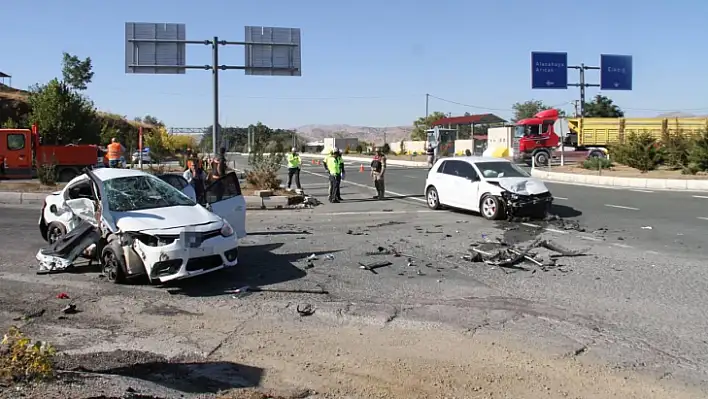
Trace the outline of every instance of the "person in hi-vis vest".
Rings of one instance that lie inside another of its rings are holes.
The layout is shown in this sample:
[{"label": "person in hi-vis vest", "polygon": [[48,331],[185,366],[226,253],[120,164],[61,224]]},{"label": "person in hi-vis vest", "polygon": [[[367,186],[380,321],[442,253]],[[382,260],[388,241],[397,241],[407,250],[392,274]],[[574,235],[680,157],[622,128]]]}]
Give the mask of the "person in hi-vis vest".
[{"label": "person in hi-vis vest", "polygon": [[343,161],[341,157],[341,154],[338,149],[335,149],[332,154],[325,159],[325,167],[329,175],[329,179],[330,183],[329,188],[329,202],[333,203],[337,203],[341,201],[340,188],[341,181],[345,173],[344,168]]},{"label": "person in hi-vis vest", "polygon": [[107,155],[109,162],[109,167],[114,168],[119,167],[120,161],[125,149],[116,139],[117,138],[112,138],[111,143],[107,147]]},{"label": "person in hi-vis vest", "polygon": [[288,178],[287,189],[290,189],[292,184],[293,176],[295,177],[295,185],[298,190],[302,190],[300,179],[301,163],[301,158],[299,154],[298,155],[297,150],[294,146],[287,155],[288,169]]}]

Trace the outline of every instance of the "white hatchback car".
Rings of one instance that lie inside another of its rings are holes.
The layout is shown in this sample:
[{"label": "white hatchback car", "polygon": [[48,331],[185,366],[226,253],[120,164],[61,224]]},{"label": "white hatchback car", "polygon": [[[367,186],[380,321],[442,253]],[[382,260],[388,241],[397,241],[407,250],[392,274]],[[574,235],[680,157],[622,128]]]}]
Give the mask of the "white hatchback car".
[{"label": "white hatchback car", "polygon": [[238,239],[246,236],[245,223],[246,207],[236,175],[232,173],[211,184],[206,191],[206,208],[164,180],[139,170],[107,168],[90,171],[71,180],[63,190],[51,194],[45,199],[39,222],[40,231],[45,240],[52,244],[86,221],[99,226],[101,238],[96,247],[104,274],[113,282],[120,282],[126,278],[147,275],[150,280],[164,282],[198,275],[236,265],[238,254]]},{"label": "white hatchback car", "polygon": [[425,186],[426,201],[430,209],[439,209],[444,206],[478,212],[487,219],[492,220],[524,215],[540,217],[545,216],[553,200],[552,195],[543,182],[532,177],[525,171],[506,159],[486,157],[470,156],[438,159],[429,171]]}]

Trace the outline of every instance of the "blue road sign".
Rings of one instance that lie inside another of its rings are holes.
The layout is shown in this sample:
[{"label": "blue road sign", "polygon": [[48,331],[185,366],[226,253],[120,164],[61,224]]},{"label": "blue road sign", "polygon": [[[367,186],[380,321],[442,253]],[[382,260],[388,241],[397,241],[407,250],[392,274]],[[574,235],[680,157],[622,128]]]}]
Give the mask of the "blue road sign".
[{"label": "blue road sign", "polygon": [[601,54],[601,58],[600,63],[601,67],[600,80],[600,90],[632,90],[632,56],[626,55],[615,55]]},{"label": "blue road sign", "polygon": [[568,89],[567,53],[553,52],[531,52],[532,82],[532,89]]}]

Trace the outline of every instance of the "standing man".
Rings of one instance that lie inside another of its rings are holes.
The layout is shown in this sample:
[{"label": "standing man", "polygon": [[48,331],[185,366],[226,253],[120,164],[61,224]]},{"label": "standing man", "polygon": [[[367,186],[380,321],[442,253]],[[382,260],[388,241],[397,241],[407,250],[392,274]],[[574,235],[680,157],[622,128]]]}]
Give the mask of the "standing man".
[{"label": "standing man", "polygon": [[[335,148],[331,150],[330,150],[328,154],[324,159],[323,164],[324,168],[328,175],[329,177],[329,171],[328,164],[330,157],[334,157],[334,153],[337,149]],[[332,186],[331,179],[328,179],[328,193],[332,190]]]},{"label": "standing man", "polygon": [[335,152],[335,157],[339,160],[341,179],[337,185],[336,192],[336,196],[335,197],[337,201],[343,201],[342,197],[341,196],[341,181],[345,179],[346,174],[342,157],[342,154],[340,150],[337,150],[336,154]]},{"label": "standing man", "polygon": [[383,200],[385,192],[384,176],[387,164],[387,160],[385,155],[380,147],[379,147],[371,163],[371,175],[373,179],[375,189],[377,190],[377,195],[373,197],[374,199]]},{"label": "standing man", "polygon": [[291,152],[287,155],[288,169],[288,178],[287,189],[290,189],[291,187],[293,176],[295,176],[295,182],[297,190],[302,190],[300,179],[301,163],[301,159],[295,147],[292,147]]},{"label": "standing man", "polygon": [[125,149],[115,138],[111,138],[111,143],[107,146],[108,154],[107,154],[109,162],[109,168],[118,168],[120,164],[121,156],[122,158],[124,153]]},{"label": "standing man", "polygon": [[207,177],[205,172],[200,168],[198,167],[197,162],[190,162],[189,167],[183,174],[184,179],[194,188],[197,200],[198,203],[203,204],[204,202],[205,186]]},{"label": "standing man", "polygon": [[428,141],[426,150],[428,167],[432,168],[433,165],[435,160],[434,158],[435,154],[434,149],[432,145],[433,144],[429,142]]},{"label": "standing man", "polygon": [[341,201],[337,198],[338,196],[339,186],[341,182],[342,174],[342,168],[341,157],[337,156],[339,152],[336,148],[332,155],[328,156],[325,160],[325,166],[328,172],[330,184],[329,189],[329,199],[328,197],[330,203],[338,203]]}]

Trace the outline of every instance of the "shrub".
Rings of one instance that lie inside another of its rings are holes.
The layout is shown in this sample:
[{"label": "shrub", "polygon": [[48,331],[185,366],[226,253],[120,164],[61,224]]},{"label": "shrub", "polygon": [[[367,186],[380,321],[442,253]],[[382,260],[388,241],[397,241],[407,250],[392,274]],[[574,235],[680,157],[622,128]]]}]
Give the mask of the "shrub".
[{"label": "shrub", "polygon": [[364,148],[362,144],[358,144],[356,148],[356,152],[359,154],[363,153],[364,152]]},{"label": "shrub", "polygon": [[48,186],[55,186],[57,178],[56,164],[53,162],[47,162],[42,164],[37,167],[37,177],[41,184]]},{"label": "shrub", "polygon": [[662,147],[662,153],[663,163],[670,168],[679,169],[684,169],[687,167],[689,160],[689,154],[694,143],[692,139],[685,135],[684,132],[679,130],[678,132],[665,134],[661,141]]},{"label": "shrub", "polygon": [[612,159],[617,162],[639,170],[645,172],[655,169],[660,163],[662,159],[662,150],[657,141],[650,133],[646,132],[640,133],[630,133],[624,143],[611,147],[610,152]]},{"label": "shrub", "polygon": [[590,157],[582,163],[582,167],[589,170],[595,170],[608,169],[613,166],[610,160],[605,158],[595,157]]},{"label": "shrub", "polygon": [[385,154],[389,154],[391,151],[390,145],[388,143],[384,143],[384,144],[381,148],[383,153]]},{"label": "shrub", "polygon": [[256,189],[265,190],[274,190],[279,188],[282,182],[278,177],[278,171],[282,164],[284,157],[283,153],[277,153],[265,156],[263,153],[254,153],[249,155],[249,164],[251,168],[245,172],[247,182]]},{"label": "shrub", "polygon": [[0,382],[8,384],[20,382],[27,382],[35,380],[44,380],[54,378],[54,364],[53,362],[56,351],[54,347],[45,342],[38,341],[34,343],[28,338],[17,328],[13,326],[8,330],[0,344]]},{"label": "shrub", "polygon": [[708,129],[705,129],[696,140],[695,139],[687,155],[688,168],[691,173],[695,173],[699,171],[708,171]]},{"label": "shrub", "polygon": [[346,155],[348,155],[350,152],[350,147],[351,146],[347,145],[344,150],[343,154]]}]

